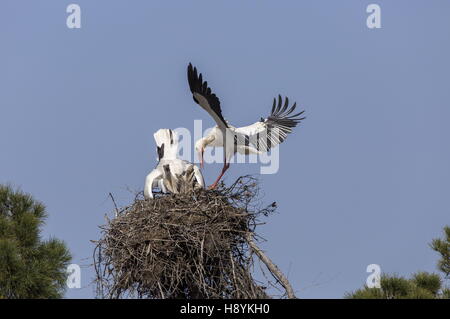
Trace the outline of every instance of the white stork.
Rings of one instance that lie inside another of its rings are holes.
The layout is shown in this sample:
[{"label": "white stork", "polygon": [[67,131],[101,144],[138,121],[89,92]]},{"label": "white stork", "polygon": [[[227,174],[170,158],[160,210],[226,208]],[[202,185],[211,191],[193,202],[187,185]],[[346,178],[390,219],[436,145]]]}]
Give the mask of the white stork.
[{"label": "white stork", "polygon": [[192,178],[200,187],[204,187],[204,180],[200,169],[195,165],[186,161],[177,158],[178,146],[178,135],[176,132],[169,129],[161,129],[154,133],[154,138],[157,145],[158,162],[159,162],[155,169],[146,177],[144,189],[144,196],[147,198],[153,198],[153,188],[156,187],[160,188],[162,192],[176,192],[172,184],[177,182],[175,180],[177,176],[184,176],[190,172],[192,173]]},{"label": "white stork", "polygon": [[304,111],[291,115],[296,107],[296,102],[289,108],[289,99],[286,97],[283,104],[282,96],[278,95],[278,101],[274,97],[271,113],[268,117],[248,126],[242,127],[235,127],[231,125],[223,118],[219,99],[212,91],[207,82],[202,80],[202,73],[198,74],[197,70],[190,62],[187,72],[189,86],[192,93],[194,101],[207,111],[217,124],[207,135],[196,142],[195,148],[199,155],[202,169],[203,167],[203,154],[206,147],[224,147],[224,165],[220,174],[216,180],[209,188],[215,188],[229,166],[230,161],[233,155],[237,152],[244,154],[260,154],[268,151],[273,147],[283,142],[286,138],[288,134],[292,132],[292,128],[298,126],[296,125],[306,117],[300,117]]}]

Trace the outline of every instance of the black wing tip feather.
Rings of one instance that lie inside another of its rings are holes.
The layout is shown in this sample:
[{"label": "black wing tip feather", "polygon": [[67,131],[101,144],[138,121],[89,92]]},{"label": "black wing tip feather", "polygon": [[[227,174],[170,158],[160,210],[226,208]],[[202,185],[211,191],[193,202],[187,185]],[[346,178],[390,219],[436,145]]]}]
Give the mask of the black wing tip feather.
[{"label": "black wing tip feather", "polygon": [[187,72],[190,89],[192,93],[196,93],[204,95],[205,97],[209,95],[214,96],[215,96],[212,92],[208,85],[207,81],[203,81],[203,78],[202,73],[198,72],[196,67],[191,64],[193,63],[189,63],[188,68],[188,72]]},{"label": "black wing tip feather", "polygon": [[[274,100],[271,113],[265,120],[261,119],[261,122],[265,123],[268,130],[268,135],[274,129],[278,130],[279,134],[276,138],[277,142],[275,144],[282,143],[286,138],[288,134],[292,133],[293,128],[297,126],[306,117],[299,117],[306,111],[302,110],[301,112],[291,115],[297,106],[296,102],[289,108],[289,98],[285,97],[284,102],[280,93]],[[272,143],[268,141],[267,145],[270,149]]]},{"label": "black wing tip feather", "polygon": [[201,81],[201,73],[199,78],[197,68],[192,65],[192,63],[189,63],[187,73],[189,86],[192,93],[197,92],[198,90],[198,85],[200,79]]},{"label": "black wing tip feather", "polygon": [[276,122],[285,122],[285,124],[291,123],[295,125],[307,117],[298,117],[305,113],[305,109],[300,112],[292,115],[289,115],[295,110],[297,106],[296,101],[289,109],[289,98],[286,96],[283,104],[283,100],[282,95],[278,94],[278,104],[276,98],[274,98],[274,102],[273,104],[271,113],[268,119],[270,118]]},{"label": "black wing tip feather", "polygon": [[[201,95],[208,100],[208,102],[213,111],[215,112],[223,124],[227,127],[227,124],[222,114],[220,104],[220,100],[212,91],[210,87],[208,87],[208,82],[203,80],[202,73],[199,73],[196,67],[189,63],[188,68],[188,73],[187,71],[189,86],[192,94],[196,93]],[[198,100],[193,96],[194,101],[198,104],[200,104]]]}]

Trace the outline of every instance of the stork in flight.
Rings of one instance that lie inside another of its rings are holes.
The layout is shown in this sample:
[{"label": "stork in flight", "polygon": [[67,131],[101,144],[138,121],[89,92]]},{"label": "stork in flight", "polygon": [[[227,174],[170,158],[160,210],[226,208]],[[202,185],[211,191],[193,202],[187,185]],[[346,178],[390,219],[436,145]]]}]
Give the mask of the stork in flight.
[{"label": "stork in flight", "polygon": [[199,155],[201,167],[203,168],[203,156],[205,147],[224,147],[224,165],[220,174],[216,180],[209,188],[214,189],[226,171],[229,167],[232,156],[237,152],[244,154],[261,154],[268,151],[273,147],[283,142],[287,136],[305,117],[301,117],[304,111],[291,115],[296,107],[296,102],[289,108],[289,99],[286,97],[283,104],[283,98],[278,94],[278,100],[274,97],[271,113],[267,118],[263,118],[254,124],[242,127],[235,127],[229,124],[223,117],[219,98],[214,94],[206,81],[203,81],[202,74],[197,72],[197,69],[190,63],[187,70],[188,81],[191,93],[192,92],[194,101],[207,111],[217,124],[206,136],[198,140],[195,144],[195,148]]}]

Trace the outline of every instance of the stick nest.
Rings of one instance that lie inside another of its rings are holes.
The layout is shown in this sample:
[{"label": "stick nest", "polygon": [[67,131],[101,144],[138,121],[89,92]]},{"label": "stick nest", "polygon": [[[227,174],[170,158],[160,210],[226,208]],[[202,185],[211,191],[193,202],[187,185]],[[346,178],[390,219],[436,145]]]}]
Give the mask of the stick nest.
[{"label": "stick nest", "polygon": [[107,221],[106,225],[102,226],[102,239],[98,241],[94,254],[94,259],[97,276],[97,295],[103,298],[181,298],[185,299],[210,298],[268,298],[264,287],[254,280],[251,274],[253,266],[253,255],[249,247],[247,235],[251,234],[253,239],[255,228],[258,224],[258,217],[272,213],[276,207],[275,203],[263,208],[257,208],[258,183],[254,178],[246,176],[240,178],[228,188],[222,184],[214,191],[200,189],[189,193],[179,194],[159,194],[153,199],[144,199],[139,195],[131,206],[116,210],[116,218]]}]

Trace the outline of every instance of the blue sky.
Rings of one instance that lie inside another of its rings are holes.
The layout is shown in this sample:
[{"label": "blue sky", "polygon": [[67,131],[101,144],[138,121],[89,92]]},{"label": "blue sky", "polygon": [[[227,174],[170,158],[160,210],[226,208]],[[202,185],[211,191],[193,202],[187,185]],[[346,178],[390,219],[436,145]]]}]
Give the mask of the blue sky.
[{"label": "blue sky", "polygon": [[[199,68],[221,100],[224,116],[237,126],[249,124],[268,114],[273,96],[285,94],[307,111],[307,119],[280,147],[280,169],[277,174],[260,176],[265,202],[279,202],[279,213],[267,219],[260,231],[267,241],[261,246],[289,277],[300,298],[339,298],[366,283],[366,265],[377,263],[384,272],[408,275],[418,270],[434,271],[437,256],[427,245],[449,222],[450,150],[448,146],[450,109],[449,105],[450,43],[450,1],[323,1],[112,1],[74,0],[82,9],[82,29],[67,29],[66,22],[68,1],[37,1],[5,0],[0,5],[0,183],[12,183],[46,204],[49,214],[43,237],[55,236],[67,242],[74,256],[73,262],[87,266],[82,269],[82,289],[68,289],[67,298],[93,298],[91,259],[94,241],[100,236],[98,227],[113,208],[107,193],[113,193],[120,205],[128,204],[134,196],[127,189],[142,190],[145,176],[156,165],[153,133],[160,128],[193,127],[194,119],[203,119],[204,128],[214,125],[207,114],[192,102],[186,79],[186,67],[190,61]],[[371,2],[381,5],[382,29],[368,29],[366,8]],[[231,183],[238,175],[259,172],[258,164],[234,164],[227,173],[225,181]],[[221,169],[218,163],[204,169],[207,182],[211,184]]]}]

